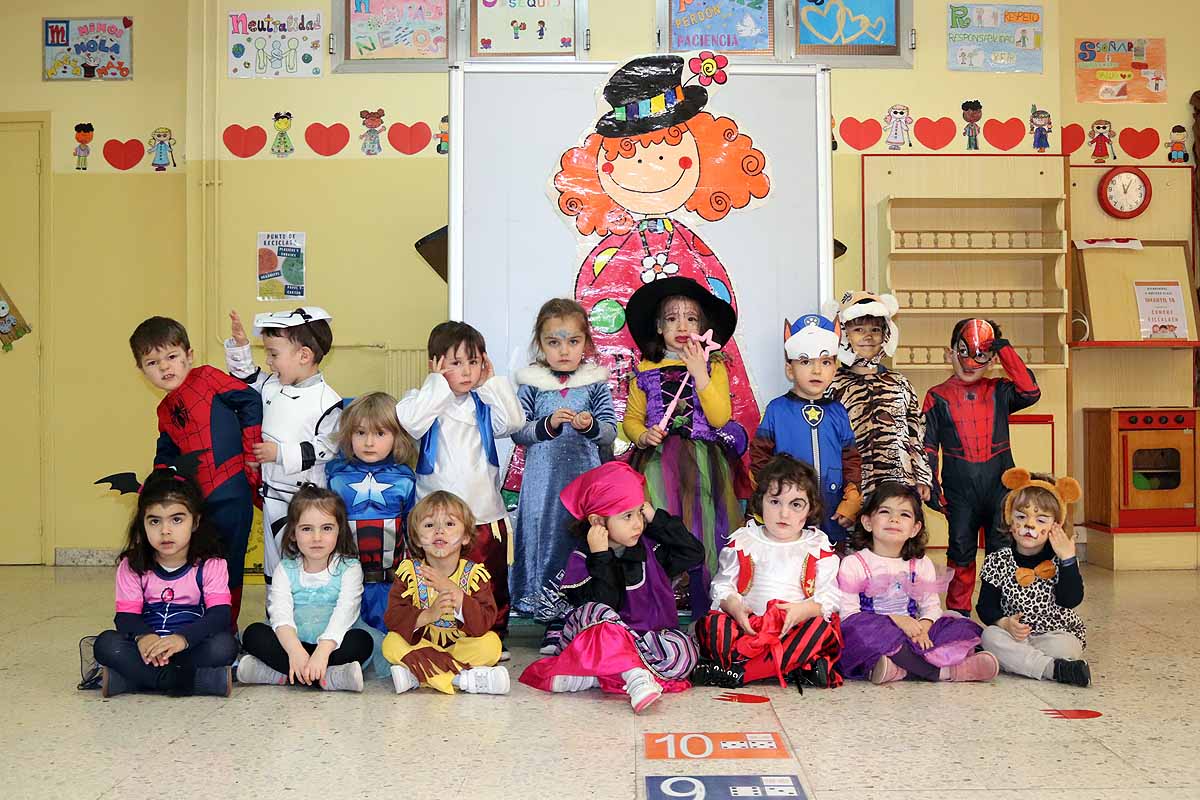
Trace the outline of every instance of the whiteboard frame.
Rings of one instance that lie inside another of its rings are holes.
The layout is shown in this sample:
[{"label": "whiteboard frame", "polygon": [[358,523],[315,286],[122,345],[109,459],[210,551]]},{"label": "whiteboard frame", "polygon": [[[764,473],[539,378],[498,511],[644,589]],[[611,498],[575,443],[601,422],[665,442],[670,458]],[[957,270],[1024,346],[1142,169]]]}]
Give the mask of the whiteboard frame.
[{"label": "whiteboard frame", "polygon": [[[497,62],[464,62],[450,67],[450,94],[449,113],[452,127],[449,154],[448,319],[461,321],[464,315],[465,295],[464,272],[464,193],[465,189],[464,148],[465,137],[453,133],[453,125],[471,124],[465,112],[465,83],[469,74],[478,73],[536,74],[541,73],[593,74],[605,77],[618,66],[618,62],[585,62],[549,63]],[[817,276],[820,303],[833,298],[833,231],[832,227],[831,124],[829,68],[817,65],[738,63],[738,75],[786,75],[816,77],[816,160],[818,199],[819,254]],[[595,120],[580,120],[580,130]]]}]

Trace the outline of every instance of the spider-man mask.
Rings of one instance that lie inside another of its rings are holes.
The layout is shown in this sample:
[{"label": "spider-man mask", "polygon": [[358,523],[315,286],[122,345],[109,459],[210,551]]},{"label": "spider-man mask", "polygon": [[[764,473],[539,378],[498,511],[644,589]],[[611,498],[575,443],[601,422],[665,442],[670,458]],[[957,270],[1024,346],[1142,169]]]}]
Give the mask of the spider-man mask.
[{"label": "spider-man mask", "polygon": [[954,350],[961,366],[966,372],[975,372],[987,367],[994,355],[993,350],[996,337],[993,327],[988,321],[981,319],[971,319],[963,327],[954,345]]}]

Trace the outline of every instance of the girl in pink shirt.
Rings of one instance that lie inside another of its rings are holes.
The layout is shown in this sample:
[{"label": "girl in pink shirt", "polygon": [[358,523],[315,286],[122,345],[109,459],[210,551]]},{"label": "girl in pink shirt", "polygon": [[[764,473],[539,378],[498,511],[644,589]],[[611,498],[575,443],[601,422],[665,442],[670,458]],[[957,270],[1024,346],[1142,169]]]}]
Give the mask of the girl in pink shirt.
[{"label": "girl in pink shirt", "polygon": [[193,479],[171,468],[155,470],[140,488],[137,508],[129,528],[127,542],[118,560],[116,577],[115,628],[97,636],[93,655],[103,667],[102,697],[137,691],[163,691],[178,695],[203,694],[229,696],[231,689],[231,670],[238,648],[231,631],[229,575],[216,532],[199,516],[204,497]]}]

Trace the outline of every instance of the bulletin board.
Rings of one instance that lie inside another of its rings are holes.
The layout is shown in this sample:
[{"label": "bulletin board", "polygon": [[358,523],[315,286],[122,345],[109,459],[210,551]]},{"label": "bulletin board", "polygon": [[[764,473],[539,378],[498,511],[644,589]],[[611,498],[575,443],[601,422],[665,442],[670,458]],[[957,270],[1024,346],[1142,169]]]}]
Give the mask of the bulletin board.
[{"label": "bulletin board", "polygon": [[1196,293],[1189,274],[1189,248],[1185,242],[1143,242],[1143,250],[1098,248],[1076,251],[1080,280],[1078,287],[1091,328],[1091,338],[1095,341],[1141,341],[1138,310],[1134,287],[1135,281],[1178,281],[1183,290],[1183,303],[1192,340],[1196,340]]}]

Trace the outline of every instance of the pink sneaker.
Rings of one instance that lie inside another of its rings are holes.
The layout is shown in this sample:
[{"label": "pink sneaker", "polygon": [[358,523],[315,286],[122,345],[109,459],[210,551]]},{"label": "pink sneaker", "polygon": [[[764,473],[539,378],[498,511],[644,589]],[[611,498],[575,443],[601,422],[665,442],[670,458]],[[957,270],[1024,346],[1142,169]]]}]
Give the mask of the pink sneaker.
[{"label": "pink sneaker", "polygon": [[878,685],[905,679],[908,674],[906,670],[898,666],[888,656],[881,656],[873,668],[870,675],[870,681],[874,684]]},{"label": "pink sneaker", "polygon": [[991,652],[981,651],[972,654],[959,664],[949,667],[949,680],[957,682],[970,681],[992,681],[998,674],[1000,669],[998,661]]}]

